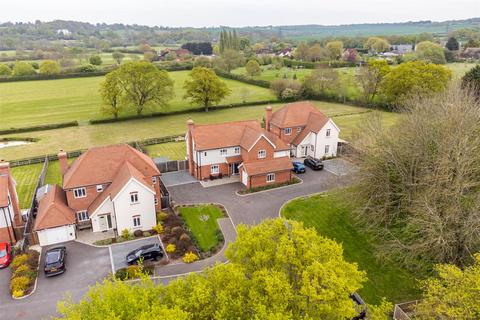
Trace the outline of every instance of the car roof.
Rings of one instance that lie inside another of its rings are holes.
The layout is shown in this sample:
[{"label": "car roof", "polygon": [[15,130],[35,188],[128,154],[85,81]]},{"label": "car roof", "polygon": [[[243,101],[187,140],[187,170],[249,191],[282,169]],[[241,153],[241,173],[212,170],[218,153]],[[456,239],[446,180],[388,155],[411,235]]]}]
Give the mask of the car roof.
[{"label": "car roof", "polygon": [[6,242],[0,242],[0,249],[6,249],[8,247],[8,243]]},{"label": "car roof", "polygon": [[47,251],[46,253],[48,254],[50,252],[54,252],[63,250],[67,249],[63,246],[61,247],[55,247],[48,250]]}]

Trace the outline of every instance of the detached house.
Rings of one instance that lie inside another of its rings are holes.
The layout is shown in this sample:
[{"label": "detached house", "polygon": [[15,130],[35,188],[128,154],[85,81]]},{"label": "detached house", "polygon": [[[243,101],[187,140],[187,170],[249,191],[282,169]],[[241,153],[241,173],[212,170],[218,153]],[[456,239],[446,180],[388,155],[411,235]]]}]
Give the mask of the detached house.
[{"label": "detached house", "polygon": [[301,102],[291,103],[286,105],[272,114],[271,108],[267,108],[267,113],[265,119],[266,127],[272,133],[278,137],[290,147],[291,156],[300,158],[310,156],[315,158],[334,157],[337,155],[337,151],[340,130],[332,120],[317,109],[313,103],[306,101]]},{"label": "detached house", "polygon": [[14,245],[20,238],[22,234],[22,227],[24,224],[22,219],[21,212],[19,205],[18,196],[16,190],[16,182],[12,176],[8,161],[6,162],[0,161],[0,242],[7,242]]},{"label": "detached house", "polygon": [[76,230],[90,228],[92,232],[101,232],[115,229],[119,233],[126,228],[131,232],[138,230],[151,230],[156,224],[156,212],[161,209],[160,173],[153,161],[146,155],[127,145],[115,145],[111,146],[92,148],[84,153],[69,166],[67,160],[67,155],[64,151],[58,154],[63,181],[62,188],[56,186],[48,189],[46,195],[40,200],[39,209],[34,228],[37,233],[40,244],[45,245],[76,239]]}]

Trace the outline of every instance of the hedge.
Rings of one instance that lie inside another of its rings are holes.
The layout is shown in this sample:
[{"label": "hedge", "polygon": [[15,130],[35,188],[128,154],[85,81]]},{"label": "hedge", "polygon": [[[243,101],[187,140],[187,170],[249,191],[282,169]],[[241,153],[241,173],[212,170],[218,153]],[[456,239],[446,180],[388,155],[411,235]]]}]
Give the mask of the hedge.
[{"label": "hedge", "polygon": [[239,75],[226,72],[219,69],[214,69],[215,73],[219,76],[225,78],[238,81],[249,84],[259,86],[265,88],[270,88],[270,82],[265,80],[257,80],[243,75]]},{"label": "hedge", "polygon": [[288,67],[302,67],[308,69],[314,69],[318,67],[329,67],[334,68],[351,67],[355,67],[356,65],[357,64],[351,62],[345,61],[325,61],[315,62],[301,61],[288,59],[284,59],[284,65]]},{"label": "hedge", "polygon": [[[69,127],[78,126],[78,122],[76,121],[73,121],[69,122],[60,123],[41,125],[28,127],[16,128],[12,128],[4,130],[0,130],[0,135],[4,135],[16,133],[32,132],[36,131],[40,131],[56,129]],[[21,138],[24,140],[26,139]]]},{"label": "hedge", "polygon": [[[122,117],[118,118],[98,119],[89,120],[89,123],[93,125],[98,124],[111,123],[124,121],[144,119],[145,118],[160,117],[173,115],[186,114],[194,112],[203,112],[205,107],[195,107],[189,109],[177,111],[165,112],[156,112],[148,114],[142,115],[134,115]],[[253,106],[262,105],[281,102],[278,100],[265,100],[263,101],[245,102],[226,105],[210,106],[209,111],[248,106]]]}]

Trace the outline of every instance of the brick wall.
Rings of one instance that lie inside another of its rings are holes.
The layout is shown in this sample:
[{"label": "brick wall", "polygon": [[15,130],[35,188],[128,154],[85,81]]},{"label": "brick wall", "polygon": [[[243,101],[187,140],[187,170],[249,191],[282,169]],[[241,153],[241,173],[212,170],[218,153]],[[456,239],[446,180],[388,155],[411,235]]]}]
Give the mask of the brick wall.
[{"label": "brick wall", "polygon": [[[12,227],[6,227],[4,228],[0,228],[0,242],[6,242],[10,243],[10,237],[12,240],[12,244],[14,244],[16,243],[14,235],[14,231]],[[9,233],[10,231],[10,235],[9,237]]]},{"label": "brick wall", "polygon": [[270,184],[277,184],[286,182],[290,180],[291,178],[291,172],[289,171],[282,171],[280,172],[275,172],[275,181],[271,183],[267,183],[266,178],[267,175],[261,175],[249,177],[247,188],[255,188],[264,186]]}]

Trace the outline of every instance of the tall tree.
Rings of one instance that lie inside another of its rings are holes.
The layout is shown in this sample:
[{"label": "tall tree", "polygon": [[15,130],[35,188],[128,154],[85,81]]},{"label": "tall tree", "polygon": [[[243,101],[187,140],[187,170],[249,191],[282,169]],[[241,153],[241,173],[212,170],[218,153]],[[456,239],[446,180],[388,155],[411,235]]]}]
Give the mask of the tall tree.
[{"label": "tall tree", "polygon": [[261,74],[262,70],[259,63],[255,60],[249,60],[245,66],[246,71],[249,76],[254,77],[252,76],[257,76]]},{"label": "tall tree", "polygon": [[136,62],[129,62],[122,65],[118,68],[118,78],[125,94],[125,102],[133,107],[137,114],[139,115],[143,112],[145,108],[153,108],[159,106],[164,108],[168,105],[168,101],[174,96],[173,87],[173,82],[166,71],[160,70],[151,63],[146,61],[140,61]]},{"label": "tall tree", "polygon": [[333,42],[329,42],[326,44],[326,48],[328,52],[329,56],[331,60],[339,60],[341,57],[343,53],[343,42],[341,41],[331,41]]},{"label": "tall tree", "polygon": [[116,65],[120,65],[125,56],[122,52],[116,51],[112,53],[112,57],[115,61],[118,64]]},{"label": "tall tree", "polygon": [[305,77],[303,85],[307,95],[312,97],[332,94],[339,85],[339,76],[337,70],[330,68],[317,68],[309,75]]},{"label": "tall tree", "polygon": [[446,62],[445,54],[443,48],[439,45],[430,41],[424,41],[419,43],[418,43],[416,47],[415,52],[418,58],[427,62],[438,64],[445,64]]},{"label": "tall tree", "polygon": [[12,75],[15,76],[25,76],[32,75],[36,74],[36,72],[32,65],[29,63],[21,61],[17,61],[14,66],[13,69]]},{"label": "tall tree", "polygon": [[458,51],[459,49],[459,44],[456,38],[454,37],[450,37],[447,42],[446,44],[446,48],[451,51]]},{"label": "tall tree", "polygon": [[61,68],[59,64],[57,62],[50,60],[46,60],[41,63],[39,71],[42,74],[51,75],[55,74],[59,74],[61,72]]},{"label": "tall tree", "polygon": [[310,60],[310,49],[306,42],[300,42],[294,52],[294,55],[297,60],[306,61]]},{"label": "tall tree", "polygon": [[225,82],[218,77],[213,70],[202,67],[195,67],[190,73],[189,77],[191,77],[184,82],[184,88],[186,92],[183,99],[188,99],[192,103],[200,104],[204,107],[206,112],[208,112],[208,108],[214,104],[218,103],[230,94],[231,90],[228,87]]},{"label": "tall tree", "polygon": [[390,49],[390,45],[387,40],[384,39],[379,37],[372,37],[368,38],[364,45],[364,48],[368,49],[372,52],[377,53],[381,53],[389,50]]},{"label": "tall tree", "polygon": [[228,72],[232,70],[242,66],[246,63],[244,57],[241,52],[231,49],[226,49],[221,56],[214,61],[217,67]]},{"label": "tall tree", "polygon": [[100,94],[102,98],[103,104],[101,109],[102,113],[108,115],[112,116],[116,119],[118,119],[119,113],[123,108],[122,101],[121,101],[124,96],[124,90],[120,81],[120,74],[119,70],[114,70],[106,75],[104,80],[100,85]]},{"label": "tall tree", "polygon": [[380,90],[382,81],[389,71],[390,68],[385,60],[371,60],[368,64],[361,67],[358,72],[356,78],[362,90],[363,94],[363,99],[367,104],[371,104],[375,99],[377,95]]}]

